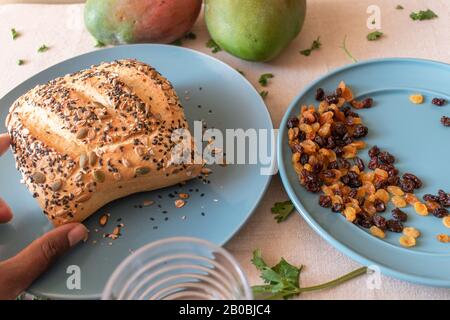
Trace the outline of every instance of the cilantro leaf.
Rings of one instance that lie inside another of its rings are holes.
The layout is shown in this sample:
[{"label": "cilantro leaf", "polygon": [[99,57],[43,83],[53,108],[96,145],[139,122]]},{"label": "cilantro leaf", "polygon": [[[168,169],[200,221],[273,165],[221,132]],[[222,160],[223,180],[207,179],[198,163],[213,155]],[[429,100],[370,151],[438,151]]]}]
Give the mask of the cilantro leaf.
[{"label": "cilantro leaf", "polygon": [[40,46],[37,51],[40,53],[44,52],[49,50],[49,47],[47,45],[43,44],[42,46],[41,44],[41,48]]},{"label": "cilantro leaf", "polygon": [[286,220],[294,210],[294,206],[290,200],[286,200],[288,201],[274,203],[276,204],[271,208],[271,213],[276,214],[275,219],[278,223],[280,223]]},{"label": "cilantro leaf", "polygon": [[367,40],[372,41],[378,40],[383,34],[384,33],[379,31],[375,31],[370,33],[367,35]]},{"label": "cilantro leaf", "polygon": [[410,17],[411,19],[415,21],[418,20],[420,21],[425,20],[430,20],[438,17],[438,15],[431,10],[429,9],[425,10],[427,11],[421,10],[417,12],[411,12]]},{"label": "cilantro leaf", "polygon": [[264,90],[260,92],[260,96],[264,99],[268,96],[269,92],[265,90]]},{"label": "cilantro leaf", "polygon": [[271,73],[264,73],[266,74],[262,74],[259,79],[259,82],[261,86],[267,86],[268,82],[268,80],[274,77],[275,76]]},{"label": "cilantro leaf", "polygon": [[11,35],[13,40],[15,40],[21,35],[18,31],[17,32],[15,28],[11,28]]},{"label": "cilantro leaf", "polygon": [[278,264],[270,268],[263,259],[261,253],[261,249],[256,249],[253,253],[252,264],[261,272],[260,276],[266,284],[253,286],[252,289],[256,299],[287,299],[305,292],[327,289],[343,283],[367,273],[367,267],[362,267],[336,279],[319,285],[301,288],[299,284],[299,278],[302,270],[302,266],[298,267],[292,265],[282,258]]},{"label": "cilantro leaf", "polygon": [[401,5],[398,5],[394,8],[398,10],[402,10],[405,8]]},{"label": "cilantro leaf", "polygon": [[212,49],[212,53],[216,53],[222,51],[222,50],[218,44],[212,39],[210,39],[206,44],[207,47],[211,49]]},{"label": "cilantro leaf", "polygon": [[317,39],[313,41],[313,42],[310,48],[299,51],[301,52],[299,53],[305,56],[311,56],[309,55],[313,52],[312,51],[320,49],[320,48],[322,45],[320,41],[320,37],[317,37]]}]

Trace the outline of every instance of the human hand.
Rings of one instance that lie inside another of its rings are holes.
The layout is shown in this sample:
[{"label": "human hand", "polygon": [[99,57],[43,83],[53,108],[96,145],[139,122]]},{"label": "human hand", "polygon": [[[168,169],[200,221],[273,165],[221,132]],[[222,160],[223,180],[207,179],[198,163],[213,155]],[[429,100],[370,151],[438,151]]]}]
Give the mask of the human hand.
[{"label": "human hand", "polygon": [[[39,238],[35,240],[27,247],[20,252],[16,256],[4,261],[0,261],[0,299],[14,299],[21,293],[31,285],[33,281],[49,267],[55,259],[87,237],[87,229],[81,223],[71,223],[56,228]],[[13,215],[11,210],[4,200],[0,198],[0,223],[6,223],[13,219]],[[10,142],[10,137],[6,134],[0,134],[0,156],[8,149]]]}]

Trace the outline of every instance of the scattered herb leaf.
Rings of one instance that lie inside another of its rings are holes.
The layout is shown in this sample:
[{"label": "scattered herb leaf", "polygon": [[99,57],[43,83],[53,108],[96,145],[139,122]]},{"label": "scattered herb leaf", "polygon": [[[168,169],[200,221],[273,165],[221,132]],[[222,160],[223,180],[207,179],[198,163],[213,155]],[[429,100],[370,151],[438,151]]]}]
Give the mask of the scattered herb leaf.
[{"label": "scattered herb leaf", "polygon": [[194,32],[188,32],[184,37],[185,39],[194,40],[198,37],[197,36]]},{"label": "scattered herb leaf", "polygon": [[269,267],[262,257],[260,249],[256,249],[253,253],[252,264],[261,272],[260,276],[266,284],[262,285],[253,286],[252,289],[256,299],[264,299],[269,300],[282,299],[287,299],[305,292],[327,289],[341,284],[364,274],[367,273],[367,267],[363,267],[356,270],[336,279],[323,284],[310,287],[301,288],[299,284],[299,278],[303,266],[296,267],[287,262],[284,258],[281,258],[279,263],[273,267]]},{"label": "scattered herb leaf", "polygon": [[269,92],[265,90],[264,90],[260,92],[260,96],[264,99],[268,96]]},{"label": "scattered herb leaf", "polygon": [[346,44],[346,40],[347,36],[345,34],[343,41],[343,42],[340,48],[343,49],[346,54],[352,61],[356,63],[357,62],[359,61],[350,53],[351,52],[347,49]]},{"label": "scattered herb leaf", "polygon": [[320,41],[320,37],[317,37],[317,39],[313,41],[313,42],[310,48],[300,51],[301,54],[305,56],[310,56],[311,52],[315,50],[318,50],[321,46],[322,45]]},{"label": "scattered herb leaf", "polygon": [[13,40],[15,40],[21,35],[18,31],[17,32],[15,28],[11,28],[11,35]]},{"label": "scattered herb leaf", "polygon": [[22,65],[26,62],[22,59],[18,59],[20,60],[17,60],[17,65],[21,66]]},{"label": "scattered herb leaf", "polygon": [[218,44],[212,39],[210,39],[206,44],[207,47],[212,49],[212,53],[216,53],[222,51],[222,50]]},{"label": "scattered herb leaf", "polygon": [[420,21],[425,20],[430,20],[438,17],[438,15],[431,10],[429,9],[425,10],[427,11],[421,10],[417,12],[411,12],[410,17],[411,19],[415,21],[418,20]]},{"label": "scattered herb leaf", "polygon": [[401,5],[398,5],[394,8],[398,10],[402,10],[405,8]]},{"label": "scattered herb leaf", "polygon": [[367,40],[372,41],[378,40],[383,34],[384,33],[379,31],[375,31],[370,33],[367,35]]},{"label": "scattered herb leaf", "polygon": [[106,45],[106,44],[99,40],[96,40],[96,42],[95,47],[98,48],[105,47]]},{"label": "scattered herb leaf", "polygon": [[42,46],[38,48],[38,52],[41,53],[49,50],[49,47],[47,45],[43,44]]},{"label": "scattered herb leaf", "polygon": [[268,81],[268,80],[274,77],[275,76],[271,73],[265,73],[260,76],[259,81],[260,85],[265,87],[266,85],[267,87]]},{"label": "scattered herb leaf", "polygon": [[278,223],[280,223],[286,220],[294,210],[294,206],[290,200],[286,200],[288,201],[280,202],[276,202],[272,208],[271,209],[272,214],[276,214],[275,219]]},{"label": "scattered herb leaf", "polygon": [[182,46],[182,44],[183,44],[181,39],[178,39],[174,41],[170,44],[177,46]]}]

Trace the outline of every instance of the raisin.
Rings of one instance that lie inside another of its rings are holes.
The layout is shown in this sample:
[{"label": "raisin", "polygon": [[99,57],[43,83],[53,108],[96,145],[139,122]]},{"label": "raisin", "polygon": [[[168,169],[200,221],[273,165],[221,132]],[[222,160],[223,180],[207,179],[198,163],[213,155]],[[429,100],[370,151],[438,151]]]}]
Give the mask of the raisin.
[{"label": "raisin", "polygon": [[347,128],[344,123],[340,122],[335,122],[332,131],[333,135],[336,136],[340,137],[344,136],[347,132]]},{"label": "raisin", "polygon": [[364,108],[371,108],[373,105],[373,99],[371,98],[367,98],[362,101],[363,107]]},{"label": "raisin", "polygon": [[373,217],[373,221],[374,225],[381,229],[382,230],[386,230],[387,226],[387,223],[385,218],[379,215],[374,215]]},{"label": "raisin", "polygon": [[351,165],[349,161],[345,159],[341,158],[337,159],[339,169],[349,169]]},{"label": "raisin", "polygon": [[317,101],[323,101],[325,96],[325,93],[323,89],[322,88],[318,88],[316,91],[315,98]]},{"label": "raisin", "polygon": [[302,131],[300,131],[297,138],[299,138],[297,139],[301,142],[305,140],[306,140],[306,133]]},{"label": "raisin", "polygon": [[351,134],[347,132],[342,138],[342,140],[346,145],[347,143],[347,145],[352,143],[354,141],[351,135],[349,135]]},{"label": "raisin", "polygon": [[374,204],[374,206],[377,212],[385,212],[386,210],[386,206],[384,202],[379,199],[375,199]]},{"label": "raisin", "polygon": [[336,203],[332,205],[332,211],[335,212],[342,212],[345,208],[343,204],[339,203]]},{"label": "raisin", "polygon": [[387,184],[393,186],[399,186],[400,184],[400,178],[397,176],[390,176],[387,180]]},{"label": "raisin", "polygon": [[335,172],[331,170],[324,170],[323,172],[323,176],[326,178],[335,178],[336,176]]},{"label": "raisin", "polygon": [[339,101],[338,97],[335,95],[329,95],[325,97],[325,101],[329,103],[330,104],[337,104]]},{"label": "raisin", "polygon": [[340,97],[341,97],[342,93],[342,89],[340,88],[336,88],[335,92],[335,96]]},{"label": "raisin", "polygon": [[423,196],[423,200],[426,201],[430,201],[439,202],[440,198],[441,197],[434,195],[430,194],[426,194]]},{"label": "raisin", "polygon": [[403,225],[400,221],[396,220],[388,220],[386,223],[387,229],[393,232],[399,233],[403,231]]},{"label": "raisin", "polygon": [[321,172],[323,168],[323,164],[321,163],[317,163],[313,164],[312,168],[312,172],[316,173],[320,173]]},{"label": "raisin", "polygon": [[339,167],[338,163],[337,161],[333,161],[329,163],[328,166],[329,169],[338,169]]},{"label": "raisin", "polygon": [[329,136],[331,137],[328,137],[327,142],[327,146],[325,146],[329,149],[333,149],[336,147],[335,138],[333,136]]},{"label": "raisin", "polygon": [[371,159],[368,164],[368,168],[372,170],[376,169],[378,166],[379,165],[378,158],[375,157]]},{"label": "raisin", "polygon": [[395,157],[393,155],[386,151],[385,151],[378,153],[378,159],[382,162],[389,165],[394,163],[395,161]]},{"label": "raisin", "polygon": [[368,152],[369,157],[372,158],[378,156],[379,152],[380,154],[380,150],[376,145],[372,147]]},{"label": "raisin", "polygon": [[377,180],[379,181],[375,181],[374,185],[377,190],[379,189],[383,189],[387,187],[389,185],[387,180]]},{"label": "raisin", "polygon": [[349,192],[348,196],[351,198],[356,198],[357,194],[357,189],[353,189]]},{"label": "raisin", "polygon": [[319,198],[319,205],[322,207],[326,208],[330,208],[332,205],[332,200],[330,196],[325,195],[321,195]]},{"label": "raisin", "polygon": [[356,223],[360,226],[364,228],[370,228],[373,224],[373,218],[366,212],[362,211],[358,216],[356,220]]},{"label": "raisin", "polygon": [[300,157],[300,162],[303,166],[304,165],[307,163],[308,163],[309,159],[309,155],[305,153],[302,153]]},{"label": "raisin", "polygon": [[326,143],[326,140],[322,137],[318,135],[314,138],[314,142],[316,142],[319,146],[321,148],[325,147]]},{"label": "raisin", "polygon": [[367,136],[368,132],[368,128],[366,126],[360,125],[355,126],[353,136],[353,137],[357,138],[361,138]]},{"label": "raisin", "polygon": [[432,104],[439,106],[441,106],[445,105],[446,101],[445,99],[441,98],[433,98],[432,100]]},{"label": "raisin", "polygon": [[444,116],[441,119],[441,124],[447,127],[449,127],[450,125],[450,117]]},{"label": "raisin", "polygon": [[403,191],[407,193],[413,193],[415,188],[415,186],[414,182],[408,179],[404,179],[400,181],[400,186]]},{"label": "raisin", "polygon": [[292,117],[288,119],[287,124],[287,128],[293,128],[298,126],[299,124],[299,119],[296,117]]},{"label": "raisin", "polygon": [[358,157],[354,157],[356,158],[354,160],[355,164],[361,172],[365,170],[365,165],[362,159]]},{"label": "raisin", "polygon": [[305,185],[305,187],[309,192],[316,193],[321,191],[321,185],[320,183],[315,181],[316,182],[307,182]]},{"label": "raisin", "polygon": [[404,212],[398,208],[396,208],[392,210],[392,215],[394,219],[402,222],[406,222],[408,218],[408,215]]},{"label": "raisin", "polygon": [[439,190],[438,192],[439,198],[439,200],[438,200],[442,206],[447,207],[449,207],[450,205],[450,195],[448,194],[443,190]]},{"label": "raisin", "polygon": [[403,176],[403,179],[411,180],[414,184],[414,188],[416,188],[417,189],[422,187],[422,182],[418,177],[413,174],[409,173],[405,173]]},{"label": "raisin", "polygon": [[344,153],[343,149],[341,149],[343,148],[338,146],[333,149],[333,150],[335,153],[337,157],[341,157]]},{"label": "raisin", "polygon": [[438,218],[442,218],[448,216],[448,210],[444,208],[440,207],[435,209],[432,211],[432,214]]},{"label": "raisin", "polygon": [[299,153],[303,153],[303,148],[300,144],[296,143],[292,145],[291,148],[291,149],[293,153],[297,152]]}]

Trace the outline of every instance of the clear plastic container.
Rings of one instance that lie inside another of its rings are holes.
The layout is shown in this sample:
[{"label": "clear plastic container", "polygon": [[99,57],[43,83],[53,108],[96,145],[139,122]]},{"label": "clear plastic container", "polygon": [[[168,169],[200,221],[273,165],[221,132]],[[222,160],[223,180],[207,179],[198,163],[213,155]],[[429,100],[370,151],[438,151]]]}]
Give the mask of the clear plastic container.
[{"label": "clear plastic container", "polygon": [[200,300],[231,300],[236,299],[249,300],[253,298],[251,289],[239,265],[233,257],[222,248],[204,240],[186,237],[177,237],[160,240],[146,245],[135,252],[122,262],[109,279],[102,296],[103,300],[185,300],[189,299]]}]

